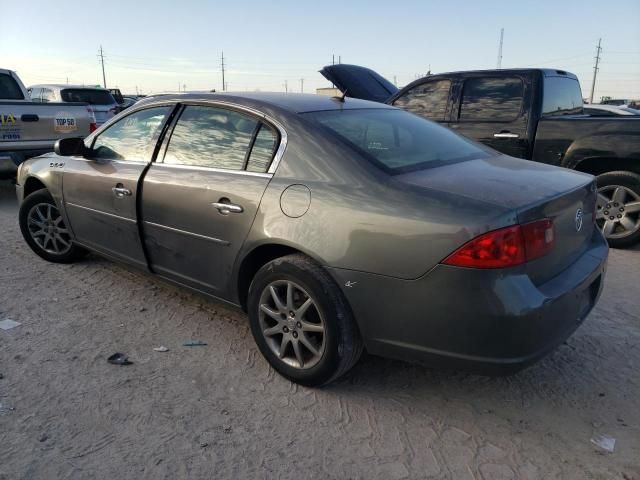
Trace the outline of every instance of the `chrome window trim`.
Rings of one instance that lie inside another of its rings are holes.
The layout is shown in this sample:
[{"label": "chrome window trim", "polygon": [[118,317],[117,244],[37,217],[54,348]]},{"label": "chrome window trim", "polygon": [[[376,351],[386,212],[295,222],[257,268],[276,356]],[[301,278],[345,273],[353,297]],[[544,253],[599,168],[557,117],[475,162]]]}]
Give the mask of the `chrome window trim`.
[{"label": "chrome window trim", "polygon": [[143,221],[144,224],[164,230],[197,238],[209,241],[225,246],[229,246],[230,242],[224,240],[195,233],[157,223],[148,221]]},{"label": "chrome window trim", "polygon": [[269,173],[253,172],[242,170],[223,169],[214,167],[191,165],[175,164],[155,162],[151,164],[152,168],[158,167],[169,168],[174,168],[182,170],[190,170],[208,172],[224,173],[238,175],[259,177],[266,178],[272,178],[273,175]]},{"label": "chrome window trim", "polygon": [[65,206],[69,206],[96,213],[114,218],[136,224],[138,222],[134,219],[128,218],[129,217],[124,217],[114,214],[98,210],[88,207],[80,205],[70,202],[65,202]]}]

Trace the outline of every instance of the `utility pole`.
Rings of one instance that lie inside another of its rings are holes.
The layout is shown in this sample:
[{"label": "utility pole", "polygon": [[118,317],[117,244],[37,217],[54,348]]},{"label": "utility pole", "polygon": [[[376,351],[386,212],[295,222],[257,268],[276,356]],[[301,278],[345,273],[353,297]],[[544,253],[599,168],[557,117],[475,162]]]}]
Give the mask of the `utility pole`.
[{"label": "utility pole", "polygon": [[285,93],[288,93],[288,83],[286,79],[284,82]]},{"label": "utility pole", "polygon": [[338,64],[341,64],[341,55],[339,55],[338,58]]},{"label": "utility pole", "polygon": [[103,84],[104,88],[107,88],[106,84],[106,80],[104,64],[104,57],[103,50],[102,46],[100,46],[99,55],[101,61],[103,80]]},{"label": "utility pole", "polygon": [[300,92],[303,93],[304,93],[304,78],[301,78],[300,81],[300,88],[301,88]]},{"label": "utility pole", "polygon": [[332,65],[335,65],[335,54],[332,54]]},{"label": "utility pole", "polygon": [[501,28],[498,54],[497,65],[497,69],[501,69],[503,53],[503,46],[504,28]]},{"label": "utility pole", "polygon": [[225,73],[224,53],[224,52],[222,50],[221,60],[222,80],[222,90],[226,92]]},{"label": "utility pole", "polygon": [[396,87],[397,87],[397,79],[395,74],[393,77],[393,82]]},{"label": "utility pole", "polygon": [[600,59],[601,47],[601,38],[600,38],[597,45],[595,61],[593,80],[591,89],[590,98],[590,103],[593,103],[594,91],[595,91],[596,79],[597,73],[599,69],[598,67]]}]

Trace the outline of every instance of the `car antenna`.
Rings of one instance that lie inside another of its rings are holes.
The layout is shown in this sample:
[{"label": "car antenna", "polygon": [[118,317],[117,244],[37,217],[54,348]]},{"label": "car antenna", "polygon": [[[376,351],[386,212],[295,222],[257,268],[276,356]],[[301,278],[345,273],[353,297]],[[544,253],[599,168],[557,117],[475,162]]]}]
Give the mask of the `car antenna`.
[{"label": "car antenna", "polygon": [[344,91],[343,91],[341,96],[333,96],[332,98],[342,103],[346,102],[345,101],[345,98],[348,91],[346,88]]}]

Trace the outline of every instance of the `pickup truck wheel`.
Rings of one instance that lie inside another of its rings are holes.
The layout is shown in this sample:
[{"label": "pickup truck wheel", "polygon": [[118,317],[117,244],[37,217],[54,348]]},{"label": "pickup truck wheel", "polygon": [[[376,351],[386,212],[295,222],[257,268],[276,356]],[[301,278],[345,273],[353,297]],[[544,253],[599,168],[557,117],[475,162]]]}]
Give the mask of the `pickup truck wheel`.
[{"label": "pickup truck wheel", "polygon": [[35,253],[46,260],[57,263],[70,263],[86,253],[84,249],[72,243],[70,232],[53,199],[46,189],[42,189],[29,194],[21,205],[19,212],[19,221],[21,232],[26,242]]},{"label": "pickup truck wheel", "polygon": [[363,344],[350,310],[340,290],[326,271],[306,256],[299,254],[293,254],[273,260],[262,267],[256,274],[249,289],[248,308],[251,330],[259,349],[274,369],[287,379],[306,386],[319,386],[330,382],[348,371],[358,360],[363,350]]},{"label": "pickup truck wheel", "polygon": [[629,247],[640,241],[640,175],[631,172],[621,171],[603,173],[597,177],[598,191],[596,222],[608,241],[611,247],[618,248]]}]

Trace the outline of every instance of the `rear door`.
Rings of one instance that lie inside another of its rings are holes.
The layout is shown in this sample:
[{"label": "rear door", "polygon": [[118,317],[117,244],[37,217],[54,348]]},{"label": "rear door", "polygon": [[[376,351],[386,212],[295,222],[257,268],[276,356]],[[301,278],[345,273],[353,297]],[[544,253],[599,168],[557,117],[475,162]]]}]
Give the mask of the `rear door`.
[{"label": "rear door", "polygon": [[97,250],[141,267],[147,266],[138,230],[136,204],[139,193],[139,180],[151,160],[156,143],[164,122],[174,106],[162,105],[136,111],[116,122],[91,141],[91,153],[85,157],[64,157],[63,196],[70,227],[79,242]]},{"label": "rear door", "polygon": [[503,153],[520,158],[527,158],[530,148],[527,129],[528,125],[530,108],[526,108],[530,100],[530,90],[524,76],[500,74],[480,74],[476,76],[466,76],[462,78],[457,99],[452,114],[449,126],[458,132],[472,139],[477,140]]},{"label": "rear door", "polygon": [[162,157],[152,164],[144,178],[142,206],[144,237],[152,268],[156,273],[205,292],[224,297],[228,292],[228,282],[235,259],[251,227],[264,191],[272,176],[268,171],[280,138],[279,130],[248,113],[210,104],[186,104],[162,149]]}]

